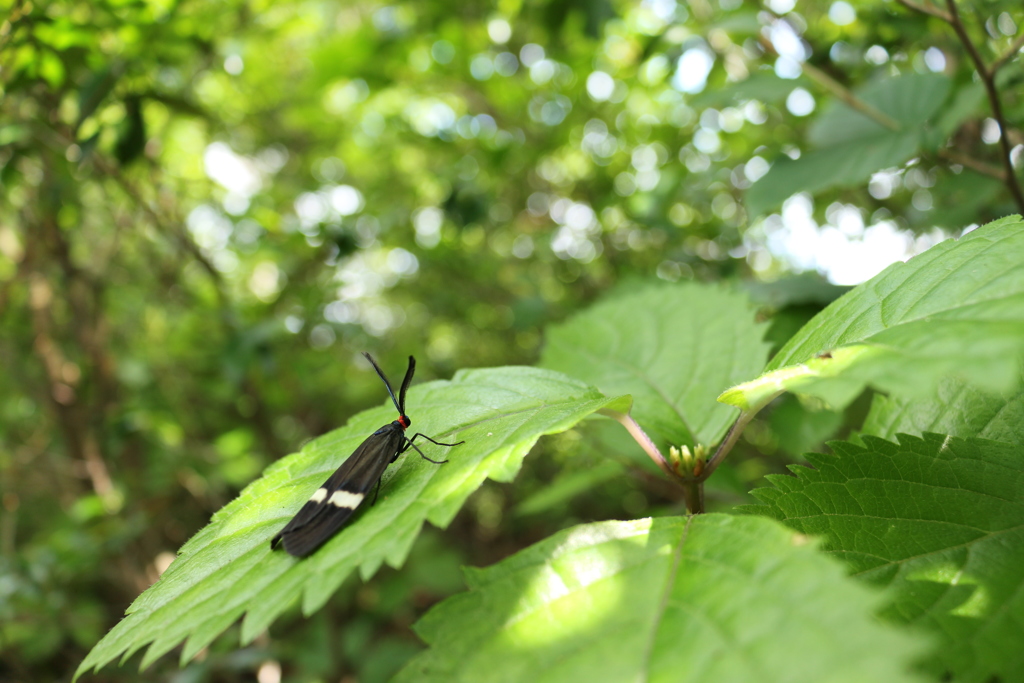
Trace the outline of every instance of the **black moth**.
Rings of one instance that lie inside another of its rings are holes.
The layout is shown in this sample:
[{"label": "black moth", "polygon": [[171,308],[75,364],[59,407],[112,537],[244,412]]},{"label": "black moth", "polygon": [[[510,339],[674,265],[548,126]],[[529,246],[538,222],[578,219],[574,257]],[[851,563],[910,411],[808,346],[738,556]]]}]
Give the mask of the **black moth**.
[{"label": "black moth", "polygon": [[421,433],[406,438],[405,431],[412,423],[405,411],[405,396],[415,370],[415,359],[410,355],[408,368],[397,399],[386,376],[371,356],[364,352],[364,356],[368,359],[384,383],[399,413],[398,419],[381,427],[366,439],[311,497],[285,527],[272,538],[270,547],[275,548],[280,541],[288,553],[297,557],[304,557],[312,553],[337,532],[348,520],[373,486],[379,487],[381,477],[386,468],[411,446],[425,459],[437,465],[448,461],[435,461],[425,455],[413,441],[420,436],[435,444],[448,447],[460,445],[463,441],[452,444],[439,442]]}]

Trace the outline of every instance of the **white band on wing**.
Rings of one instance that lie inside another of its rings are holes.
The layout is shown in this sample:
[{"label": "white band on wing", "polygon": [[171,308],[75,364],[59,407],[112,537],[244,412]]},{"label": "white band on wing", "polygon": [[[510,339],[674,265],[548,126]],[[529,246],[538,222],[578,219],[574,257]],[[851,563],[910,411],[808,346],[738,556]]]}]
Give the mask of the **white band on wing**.
[{"label": "white band on wing", "polygon": [[354,509],[360,504],[364,497],[364,494],[338,490],[330,497],[329,502],[337,507],[342,508]]}]

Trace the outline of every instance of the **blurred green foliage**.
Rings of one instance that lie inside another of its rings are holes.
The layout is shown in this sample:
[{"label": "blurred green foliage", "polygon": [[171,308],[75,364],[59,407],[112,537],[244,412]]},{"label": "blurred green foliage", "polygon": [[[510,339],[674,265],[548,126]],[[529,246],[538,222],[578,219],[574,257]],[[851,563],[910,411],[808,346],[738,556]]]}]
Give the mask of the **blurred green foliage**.
[{"label": "blurred green foliage", "polygon": [[[166,568],[178,548],[265,466],[380,398],[377,378],[357,363],[359,350],[373,350],[386,366],[414,352],[425,378],[450,376],[456,368],[535,362],[546,324],[562,320],[608,290],[630,291],[656,280],[778,280],[799,267],[771,248],[783,225],[775,199],[748,203],[745,193],[776,160],[841,148],[834,135],[874,134],[844,118],[838,99],[902,76],[943,82],[909,152],[824,182],[829,162],[804,181],[812,216],[823,225],[851,206],[866,224],[888,221],[913,234],[962,227],[1021,210],[1004,180],[991,108],[964,45],[945,21],[891,2],[792,2],[548,0],[466,4],[358,1],[0,0],[0,459],[0,679],[64,680],[135,596]],[[574,454],[604,443],[586,426],[548,441],[515,484],[485,484],[445,534],[419,542],[405,570],[341,592],[314,618],[280,623],[243,651],[221,641],[179,674],[173,661],[159,661],[146,676],[168,680],[242,680],[280,660],[293,680],[385,679],[421,646],[407,627],[426,607],[459,588],[454,565],[489,563],[574,522],[681,510],[679,494],[639,465],[617,480],[597,477],[569,503],[532,503],[533,515],[513,513],[555,477],[592,462]],[[779,471],[795,452],[859,425],[852,405],[845,421],[815,420],[791,403],[777,416],[753,423],[736,459],[716,474],[719,505],[730,507],[766,472]],[[1020,3],[996,0],[963,12],[966,29],[996,77],[1007,127],[1002,136],[1020,156],[1023,118]],[[776,348],[838,292],[804,280],[753,296],[773,322],[768,338]],[[110,669],[95,680],[135,680],[135,668]]]}]

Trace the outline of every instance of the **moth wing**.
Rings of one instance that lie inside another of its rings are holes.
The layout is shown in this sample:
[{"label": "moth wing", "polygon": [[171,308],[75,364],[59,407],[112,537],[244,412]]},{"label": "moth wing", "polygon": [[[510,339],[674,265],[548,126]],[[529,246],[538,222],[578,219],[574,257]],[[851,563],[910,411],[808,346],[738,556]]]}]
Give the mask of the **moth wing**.
[{"label": "moth wing", "polygon": [[387,425],[366,439],[311,497],[288,523],[271,541],[272,547],[282,540],[286,551],[293,556],[303,557],[313,552],[344,525],[361,503],[370,489],[375,485],[402,445],[404,438],[403,432],[398,429],[387,429],[392,425]]}]

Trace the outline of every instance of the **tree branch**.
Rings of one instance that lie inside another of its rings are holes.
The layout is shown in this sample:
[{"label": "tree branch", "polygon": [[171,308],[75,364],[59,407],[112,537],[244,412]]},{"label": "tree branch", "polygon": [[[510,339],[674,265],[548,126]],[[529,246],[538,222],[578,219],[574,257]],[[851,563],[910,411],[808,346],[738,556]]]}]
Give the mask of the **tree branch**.
[{"label": "tree branch", "polygon": [[908,0],[897,0],[903,5],[916,11],[941,18],[953,28],[975,66],[985,88],[989,100],[993,118],[999,127],[1002,165],[1004,170],[1000,177],[1009,190],[1021,212],[1024,213],[1024,194],[1013,167],[1011,154],[1012,150],[1000,99],[994,81],[994,75],[1024,44],[1024,35],[1017,38],[1009,50],[998,58],[990,67],[986,67],[982,57],[968,35],[959,14],[955,0],[946,0],[948,13]]},{"label": "tree branch", "polygon": [[968,35],[959,14],[955,0],[947,0],[950,17],[950,24],[960,39],[975,65],[985,87],[989,99],[993,117],[1000,129],[1000,145],[1002,149],[1002,159],[1006,174],[1005,182],[1021,212],[1024,213],[1024,194],[1014,171],[1011,154],[1012,150],[1000,99],[995,85],[993,72],[987,68],[980,54]]}]

